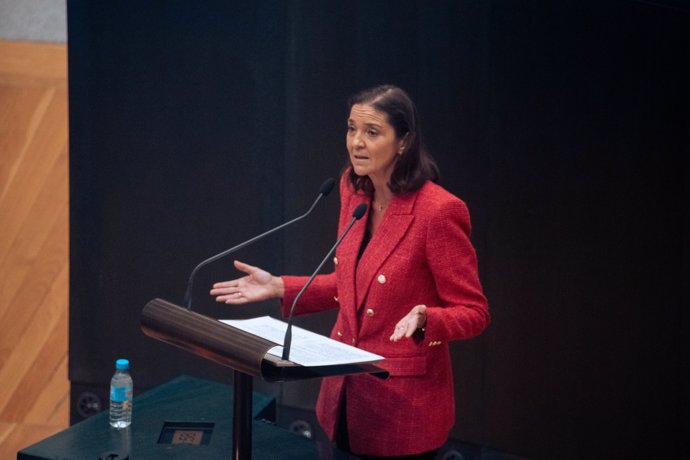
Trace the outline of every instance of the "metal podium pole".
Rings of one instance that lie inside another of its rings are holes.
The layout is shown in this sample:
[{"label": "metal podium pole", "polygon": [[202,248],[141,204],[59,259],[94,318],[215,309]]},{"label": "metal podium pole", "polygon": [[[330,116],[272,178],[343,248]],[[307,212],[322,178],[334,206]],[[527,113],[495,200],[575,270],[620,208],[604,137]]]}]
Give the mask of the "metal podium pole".
[{"label": "metal podium pole", "polygon": [[251,460],[252,448],[252,415],[253,377],[236,370],[234,372],[233,395],[233,460]]}]

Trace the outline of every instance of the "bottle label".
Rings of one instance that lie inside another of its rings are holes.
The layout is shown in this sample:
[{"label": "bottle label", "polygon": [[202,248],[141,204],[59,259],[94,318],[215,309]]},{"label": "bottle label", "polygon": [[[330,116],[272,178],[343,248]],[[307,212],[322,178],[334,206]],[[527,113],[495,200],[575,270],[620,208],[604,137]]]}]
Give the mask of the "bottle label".
[{"label": "bottle label", "polygon": [[110,399],[116,402],[124,402],[132,400],[133,394],[133,387],[128,387],[126,388],[111,388]]}]

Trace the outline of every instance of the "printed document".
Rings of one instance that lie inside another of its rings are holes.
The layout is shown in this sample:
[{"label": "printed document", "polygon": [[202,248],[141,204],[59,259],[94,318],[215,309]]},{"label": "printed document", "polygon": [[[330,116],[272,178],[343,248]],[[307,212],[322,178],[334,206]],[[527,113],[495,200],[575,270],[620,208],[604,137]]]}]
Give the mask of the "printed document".
[{"label": "printed document", "polygon": [[[290,361],[305,366],[322,366],[377,362],[385,357],[350,346],[313,332],[292,325],[292,343],[290,351]],[[221,322],[263,338],[278,345],[268,351],[269,353],[278,357],[282,356],[282,346],[287,326],[286,322],[267,316],[243,320],[221,320]]]}]

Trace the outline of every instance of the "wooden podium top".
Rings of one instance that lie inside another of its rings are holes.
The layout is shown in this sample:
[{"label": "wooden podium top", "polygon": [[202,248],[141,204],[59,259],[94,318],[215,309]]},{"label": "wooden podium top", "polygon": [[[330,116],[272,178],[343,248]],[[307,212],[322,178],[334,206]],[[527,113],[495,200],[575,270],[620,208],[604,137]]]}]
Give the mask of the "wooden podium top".
[{"label": "wooden podium top", "polygon": [[382,378],[388,378],[388,372],[372,364],[357,363],[323,366],[301,366],[290,361],[282,360],[268,353],[275,343],[198,313],[189,310],[162,299],[153,299],[142,309],[141,326],[144,333],[156,339],[186,350],[203,358],[251,376],[274,382],[290,381],[331,376],[370,373]]}]

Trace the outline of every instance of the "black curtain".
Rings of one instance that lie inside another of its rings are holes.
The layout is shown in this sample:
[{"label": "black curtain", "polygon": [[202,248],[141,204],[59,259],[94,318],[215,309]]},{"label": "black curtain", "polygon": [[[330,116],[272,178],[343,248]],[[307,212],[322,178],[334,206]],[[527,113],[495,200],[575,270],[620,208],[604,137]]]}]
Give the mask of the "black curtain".
[{"label": "black curtain", "polygon": [[[360,89],[387,81],[404,87],[419,104],[426,141],[442,170],[442,185],[468,202],[482,278],[494,321],[483,337],[453,345],[457,416],[452,438],[537,459],[646,458],[662,452],[681,453],[682,434],[687,432],[688,386],[685,378],[688,292],[688,70],[690,15],[683,2],[665,1],[365,1],[343,2],[297,1],[118,2],[98,5],[73,0],[68,3],[69,41],[71,201],[70,379],[74,385],[107,385],[115,357],[130,356],[137,385],[150,388],[182,372],[227,381],[231,373],[143,336],[137,323],[140,310],[152,296],[181,302],[188,274],[198,261],[304,212],[326,177],[338,175],[346,159],[344,145],[347,96]],[[277,273],[309,273],[336,238],[337,197],[329,197],[308,220],[235,255]],[[217,318],[277,314],[276,303],[230,309],[216,305],[207,294],[211,282],[235,276],[230,260],[213,264],[200,272],[194,293],[196,310]],[[258,384],[260,390],[277,394],[282,405],[312,409],[318,381],[278,386]],[[298,319],[299,324],[322,333],[330,331],[333,312]]]}]

